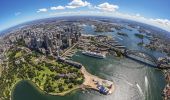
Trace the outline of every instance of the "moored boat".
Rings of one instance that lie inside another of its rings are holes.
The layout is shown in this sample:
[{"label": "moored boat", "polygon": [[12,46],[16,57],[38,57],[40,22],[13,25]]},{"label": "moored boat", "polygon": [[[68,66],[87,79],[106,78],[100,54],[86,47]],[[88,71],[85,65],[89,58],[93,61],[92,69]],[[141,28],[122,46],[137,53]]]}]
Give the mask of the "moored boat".
[{"label": "moored boat", "polygon": [[100,53],[93,52],[89,51],[83,51],[82,54],[93,57],[98,58],[103,58],[101,59],[106,58],[106,56]]}]

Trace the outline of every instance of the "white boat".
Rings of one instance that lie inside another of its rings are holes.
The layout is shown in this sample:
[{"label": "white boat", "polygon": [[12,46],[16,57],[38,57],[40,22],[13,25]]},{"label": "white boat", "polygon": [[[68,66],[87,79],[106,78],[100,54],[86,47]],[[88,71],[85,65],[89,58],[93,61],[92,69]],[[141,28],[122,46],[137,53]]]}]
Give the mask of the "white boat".
[{"label": "white boat", "polygon": [[92,57],[99,58],[103,58],[101,59],[106,58],[106,56],[100,53],[93,52],[89,51],[83,51],[82,54]]}]

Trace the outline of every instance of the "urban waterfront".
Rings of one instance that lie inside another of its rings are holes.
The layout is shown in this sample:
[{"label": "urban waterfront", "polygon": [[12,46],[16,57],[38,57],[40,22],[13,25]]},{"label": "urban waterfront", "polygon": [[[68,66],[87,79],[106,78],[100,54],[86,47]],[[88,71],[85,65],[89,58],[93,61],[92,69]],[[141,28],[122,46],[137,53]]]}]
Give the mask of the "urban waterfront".
[{"label": "urban waterfront", "polygon": [[[47,95],[42,93],[36,88],[31,84],[26,81],[23,81],[17,84],[17,85],[13,92],[13,100],[66,100],[97,100],[95,99],[102,100],[154,100],[161,100],[162,98],[162,91],[165,85],[165,80],[162,71],[158,70],[136,62],[126,58],[116,58],[112,56],[107,56],[107,58],[103,60],[102,59],[98,59],[87,57],[83,55],[79,52],[78,52],[71,58],[75,61],[79,62],[83,64],[87,70],[89,72],[94,75],[98,76],[105,79],[111,80],[114,82],[115,86],[115,91],[110,95],[105,96],[95,91],[91,90],[77,90],[65,96],[55,96]],[[133,34],[137,32],[137,30],[134,30],[131,32],[125,29],[121,30],[127,32],[129,36],[129,37],[118,36],[118,35],[113,32],[105,33],[102,34],[109,34],[117,38],[117,40],[128,48],[131,49],[145,50],[146,49],[139,46],[137,46],[136,42],[141,40],[135,38]],[[146,50],[147,52],[151,53],[156,57],[164,56],[165,55],[159,52],[158,52]],[[91,27],[85,28],[86,33],[97,34]]]},{"label": "urban waterfront", "polygon": [[35,87],[28,83],[24,81],[19,83],[14,90],[13,99],[14,100],[66,100],[71,100],[69,99],[76,100],[97,100],[95,99],[102,100],[131,100],[159,100],[163,97],[161,96],[165,83],[163,73],[160,71],[137,63],[128,59],[116,59],[113,57],[108,57],[108,58],[104,60],[100,60],[84,56],[78,53],[72,58],[76,61],[78,61],[82,63],[86,68],[89,72],[100,77],[105,78],[109,80],[113,80],[114,83],[116,88],[114,93],[110,95],[105,96],[95,91],[91,90],[85,90],[85,92],[80,90],[75,91],[67,95],[62,97],[58,96],[53,96],[42,94]]}]

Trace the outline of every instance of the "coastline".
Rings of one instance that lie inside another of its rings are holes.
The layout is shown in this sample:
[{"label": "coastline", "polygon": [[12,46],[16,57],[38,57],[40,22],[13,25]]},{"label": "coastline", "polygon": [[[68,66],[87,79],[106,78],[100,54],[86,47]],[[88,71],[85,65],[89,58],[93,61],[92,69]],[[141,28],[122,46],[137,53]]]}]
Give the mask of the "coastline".
[{"label": "coastline", "polygon": [[97,89],[98,85],[98,82],[101,83],[105,81],[109,82],[109,84],[110,82],[112,86],[109,90],[109,94],[113,93],[113,92],[115,89],[115,84],[114,86],[113,82],[106,80],[100,78],[94,75],[93,75],[86,71],[85,67],[83,66],[82,65],[81,71],[84,75],[85,79],[83,83],[83,84],[85,87],[86,88],[94,89],[95,90],[99,91],[98,87]]},{"label": "coastline", "polygon": [[[84,89],[87,88],[92,89],[98,91],[99,91],[94,82],[93,81],[94,78],[100,81],[104,81],[104,79],[102,79],[97,76],[93,75],[86,71],[85,67],[83,65],[81,69],[80,69],[83,74],[85,78],[83,83],[80,85],[66,91],[59,93],[47,93],[42,90],[37,84],[30,80],[20,80],[14,84],[11,92],[11,96],[10,100],[13,100],[13,92],[16,86],[21,82],[26,81],[34,87],[41,93],[49,95],[58,96],[64,96],[72,92],[73,91],[80,89]],[[115,87],[114,84],[111,90],[112,93],[115,89]]]},{"label": "coastline", "polygon": [[11,95],[10,100],[13,100],[13,93],[15,88],[19,83],[24,82],[24,81],[29,83],[30,84],[35,88],[36,88],[36,90],[43,94],[51,95],[56,96],[65,96],[65,95],[70,93],[71,92],[75,90],[81,89],[80,86],[75,87],[67,91],[66,91],[59,93],[47,93],[42,90],[37,84],[30,80],[21,80],[17,82],[13,87],[12,92],[11,90]]},{"label": "coastline", "polygon": [[[98,90],[95,84],[93,83],[95,82],[92,82],[94,78],[100,80],[100,81],[104,81],[104,79],[102,79],[97,76],[93,75],[88,72],[87,71],[83,65],[81,69],[80,69],[83,74],[85,78],[84,82],[80,85],[73,88],[67,91],[65,91],[61,93],[50,93],[48,94],[52,95],[56,96],[54,95],[59,96],[64,96],[75,90],[89,88],[87,89],[92,89],[98,91]],[[113,89],[112,87],[111,91],[112,93],[115,89],[115,86],[113,86]]]},{"label": "coastline", "polygon": [[[77,89],[83,89],[84,86],[84,88],[88,88],[92,89],[97,90],[97,89],[89,86],[90,83],[85,85],[87,85],[88,86],[83,85],[79,85],[75,86],[71,89],[67,89],[67,90],[61,93],[51,93],[51,95],[58,95],[63,96],[71,92],[72,91],[76,90]],[[36,83],[32,82],[30,83],[34,83],[34,85],[38,87],[39,89],[44,89],[40,87],[42,86],[39,87]],[[13,88],[13,85],[16,86],[14,85],[21,81],[23,80],[20,80],[18,81],[12,85]],[[85,80],[83,82],[84,84],[87,83],[89,82],[85,82]],[[93,75],[93,76],[98,78],[98,77]],[[113,90],[115,88],[114,86]],[[91,75],[90,72],[89,74]],[[93,67],[94,67],[94,66],[93,65]],[[91,71],[91,70],[90,69],[90,71]],[[166,86],[166,85],[165,84],[165,86]],[[162,90],[162,89],[161,88],[161,90]],[[43,91],[44,90],[42,90],[42,91]],[[46,94],[47,94],[47,93],[46,92]]]},{"label": "coastline", "polygon": [[169,100],[170,98],[170,70],[169,69],[167,70],[163,70],[163,71],[165,78],[166,82],[167,82],[162,92],[163,92],[163,99],[165,100]]}]

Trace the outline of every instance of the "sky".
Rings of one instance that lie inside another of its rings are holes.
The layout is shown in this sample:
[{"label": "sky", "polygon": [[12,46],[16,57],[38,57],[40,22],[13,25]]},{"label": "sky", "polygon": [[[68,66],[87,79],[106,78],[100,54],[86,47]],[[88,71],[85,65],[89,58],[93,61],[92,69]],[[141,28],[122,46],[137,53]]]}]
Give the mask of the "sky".
[{"label": "sky", "polygon": [[63,16],[84,15],[101,16],[105,16],[123,18],[133,20],[151,25],[159,27],[170,32],[170,0],[0,0],[0,31],[1,31],[8,28],[25,22],[34,20],[39,19],[52,17]]}]

